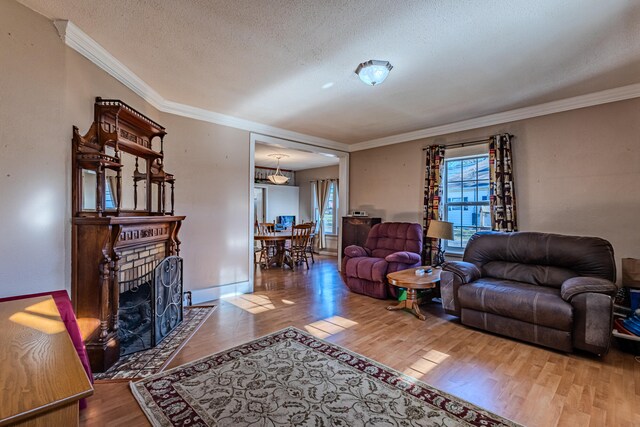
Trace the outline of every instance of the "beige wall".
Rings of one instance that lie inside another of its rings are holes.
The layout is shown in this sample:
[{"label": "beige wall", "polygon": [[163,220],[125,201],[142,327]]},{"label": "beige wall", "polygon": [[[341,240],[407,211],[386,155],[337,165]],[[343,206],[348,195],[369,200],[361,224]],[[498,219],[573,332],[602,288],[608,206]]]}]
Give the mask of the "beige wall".
[{"label": "beige wall", "polygon": [[182,243],[181,254],[185,263],[185,284],[190,289],[200,289],[208,287],[245,281],[249,279],[249,157],[249,132],[163,113],[160,119],[168,134],[165,140],[166,169],[176,175],[176,213],[187,216],[180,233]]},{"label": "beige wall", "polygon": [[0,6],[0,62],[2,68],[0,81],[0,234],[3,240],[0,250],[0,297],[70,287],[71,126],[76,125],[85,133],[93,119],[93,103],[96,96],[119,98],[167,127],[168,134],[165,145],[167,169],[177,175],[176,213],[187,215],[182,234],[186,287],[191,288],[224,284],[248,279],[248,222],[249,133],[219,126],[160,113],[128,89],[64,44],[49,20],[13,1],[1,1]]},{"label": "beige wall", "polygon": [[299,198],[299,207],[300,221],[313,221],[313,199],[311,181],[326,179],[339,179],[339,165],[334,166],[330,166],[296,171],[296,182],[300,189]]},{"label": "beige wall", "polygon": [[[312,190],[311,181],[325,179],[339,179],[339,165],[331,166],[296,171],[296,181],[300,188],[300,221],[309,221],[313,220],[313,203],[312,199],[313,195]],[[328,235],[326,238],[326,248],[323,252],[329,254],[337,254],[338,250],[338,240],[337,236]]]},{"label": "beige wall", "polygon": [[422,148],[433,143],[444,144],[480,138],[497,133],[508,132],[516,136],[513,147],[514,166],[519,228],[523,231],[539,231],[578,235],[600,236],[613,244],[618,264],[621,257],[640,257],[640,98],[587,108],[432,138],[352,153],[350,167],[350,209],[363,209],[388,221],[422,221],[423,160]]},{"label": "beige wall", "polygon": [[299,223],[299,187],[292,185],[277,185],[263,184],[255,186],[258,188],[263,188],[265,192],[266,203],[265,222],[271,222],[276,223],[279,216],[288,216],[293,215]]}]

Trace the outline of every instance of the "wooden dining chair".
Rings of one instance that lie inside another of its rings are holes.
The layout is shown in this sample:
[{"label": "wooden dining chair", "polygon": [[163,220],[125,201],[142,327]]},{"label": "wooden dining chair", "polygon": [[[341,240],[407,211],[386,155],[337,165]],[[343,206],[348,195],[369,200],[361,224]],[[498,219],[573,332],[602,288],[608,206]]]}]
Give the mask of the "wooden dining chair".
[{"label": "wooden dining chair", "polygon": [[292,265],[296,265],[304,261],[308,269],[309,268],[307,254],[307,248],[312,229],[312,224],[307,223],[305,224],[294,225],[292,228],[292,234],[290,247],[286,249],[290,256],[291,257]]},{"label": "wooden dining chair", "polygon": [[308,222],[311,226],[311,232],[310,236],[308,240],[307,249],[307,253],[310,254],[312,260],[312,264],[316,263],[315,262],[314,255],[314,246],[316,234],[316,223],[312,222]]},{"label": "wooden dining chair", "polygon": [[[260,241],[260,247],[257,254],[259,254],[257,262],[260,266],[266,269],[270,269],[269,268],[277,251],[275,242],[271,241]],[[275,223],[258,223],[258,233],[261,235],[271,235],[275,233]]]}]

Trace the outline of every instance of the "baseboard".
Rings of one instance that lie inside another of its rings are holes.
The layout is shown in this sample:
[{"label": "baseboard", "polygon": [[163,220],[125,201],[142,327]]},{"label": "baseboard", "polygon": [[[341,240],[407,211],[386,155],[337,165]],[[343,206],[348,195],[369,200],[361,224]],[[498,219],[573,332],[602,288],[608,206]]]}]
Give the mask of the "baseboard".
[{"label": "baseboard", "polygon": [[199,304],[210,301],[217,300],[223,297],[228,296],[242,294],[252,292],[252,288],[249,281],[241,282],[207,288],[203,289],[191,290],[192,294],[192,304]]},{"label": "baseboard", "polygon": [[325,255],[332,256],[336,256],[336,258],[338,254],[337,251],[323,250],[319,251],[314,252],[314,254]]}]

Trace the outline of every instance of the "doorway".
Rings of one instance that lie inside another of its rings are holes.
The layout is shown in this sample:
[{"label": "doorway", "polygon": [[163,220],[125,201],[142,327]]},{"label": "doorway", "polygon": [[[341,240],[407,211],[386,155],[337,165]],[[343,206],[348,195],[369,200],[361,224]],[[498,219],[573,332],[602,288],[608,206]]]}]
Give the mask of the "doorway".
[{"label": "doorway", "polygon": [[[295,172],[306,168],[321,168],[326,165],[332,164],[337,167],[337,176],[334,183],[337,196],[335,212],[331,215],[334,222],[339,222],[342,216],[346,215],[348,211],[348,200],[349,156],[348,152],[252,133],[250,140],[250,194],[252,198],[250,209],[249,238],[254,243],[255,228],[256,222],[268,222],[275,221],[280,216],[290,217],[294,215],[297,223],[314,221],[313,207],[305,208],[305,203],[311,203],[311,190],[307,190],[310,186],[307,174],[297,195],[300,208],[287,207],[283,210],[270,206],[270,200],[282,200],[281,195],[285,189],[283,185],[272,185],[264,180],[264,176],[256,177],[255,170],[271,169],[275,170],[276,164],[265,163],[268,154],[288,153],[292,159],[281,159],[280,164],[281,170],[285,170],[285,175],[290,176],[294,179],[293,187],[295,187]],[[331,236],[338,259],[338,265],[340,265],[341,241],[342,230],[338,227],[332,227],[336,234]],[[254,275],[254,266],[250,265],[250,284],[253,289]],[[299,163],[302,158],[313,163]],[[249,247],[253,250],[255,244],[251,243]],[[270,193],[274,193],[274,197],[270,197]],[[250,258],[253,262],[253,253]]]}]

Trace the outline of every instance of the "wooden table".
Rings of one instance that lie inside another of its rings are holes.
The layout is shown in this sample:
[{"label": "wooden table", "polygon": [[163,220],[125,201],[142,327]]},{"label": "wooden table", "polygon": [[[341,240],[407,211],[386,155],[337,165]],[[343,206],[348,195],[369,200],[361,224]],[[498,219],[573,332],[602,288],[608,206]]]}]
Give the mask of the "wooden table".
[{"label": "wooden table", "polygon": [[53,299],[50,295],[4,302],[0,303],[0,400],[0,426],[77,426],[79,419],[79,399],[93,395],[93,389],[82,366]]},{"label": "wooden table", "polygon": [[[438,285],[440,278],[441,268],[433,268],[431,273],[426,273],[430,266],[422,266],[387,274],[387,278],[390,284],[400,288],[406,288],[407,292],[407,296],[405,300],[394,306],[388,306],[386,310],[395,310],[408,309],[416,315],[421,321],[427,318],[420,312],[419,305],[420,301],[417,295],[418,290],[433,289]],[[425,269],[425,275],[417,276],[414,272],[419,269]]]},{"label": "wooden table", "polygon": [[287,256],[285,248],[286,241],[291,240],[292,236],[291,232],[277,232],[270,234],[255,234],[253,239],[257,241],[274,242],[276,249],[276,253],[273,258],[273,260],[266,260],[269,264],[274,261],[279,266],[287,265],[293,270],[293,263],[290,256]]}]

